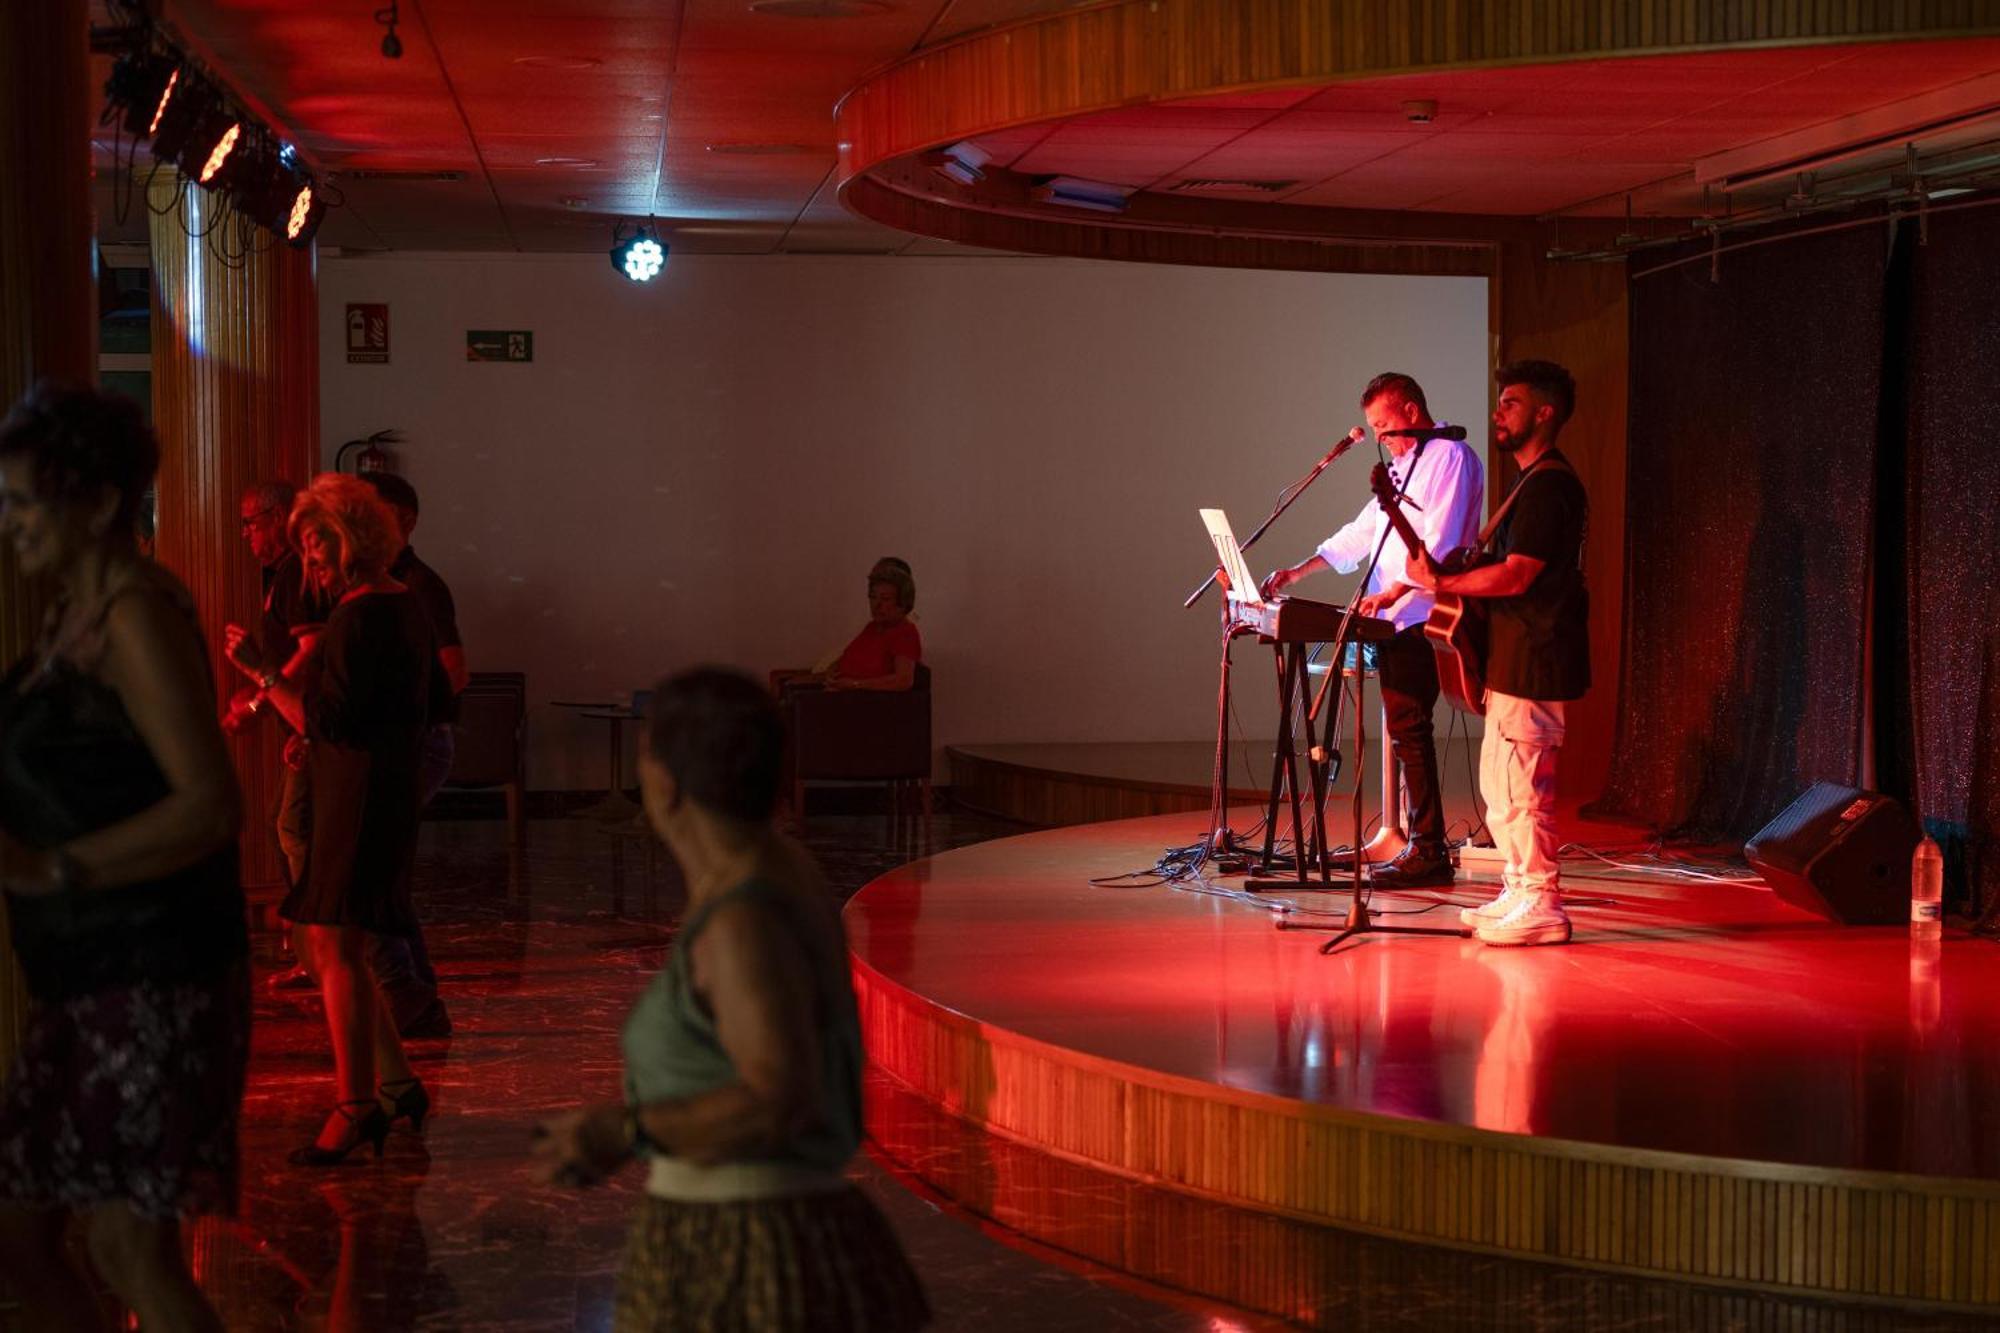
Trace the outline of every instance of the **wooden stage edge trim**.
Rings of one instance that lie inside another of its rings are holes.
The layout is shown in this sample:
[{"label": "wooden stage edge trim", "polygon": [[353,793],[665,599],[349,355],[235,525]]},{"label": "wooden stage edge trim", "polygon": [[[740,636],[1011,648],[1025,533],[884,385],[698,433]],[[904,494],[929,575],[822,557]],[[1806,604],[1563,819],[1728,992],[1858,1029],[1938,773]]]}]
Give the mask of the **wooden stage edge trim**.
[{"label": "wooden stage edge trim", "polygon": [[854,957],[853,972],[870,1063],[920,1098],[997,1136],[1123,1177],[1234,1206],[1386,1237],[1612,1272],[1910,1307],[1989,1312],[2000,1304],[2000,1182],[1800,1166],[1522,1136],[1358,1112],[1204,1083],[1042,1043],[931,1003]]},{"label": "wooden stage edge trim", "polygon": [[[976,812],[1042,827],[1056,827],[1209,809],[1211,796],[1210,786],[1079,773],[989,757],[955,747],[945,748],[954,803]],[[1231,788],[1227,796],[1231,804],[1262,803],[1268,796],[1266,790]]]}]

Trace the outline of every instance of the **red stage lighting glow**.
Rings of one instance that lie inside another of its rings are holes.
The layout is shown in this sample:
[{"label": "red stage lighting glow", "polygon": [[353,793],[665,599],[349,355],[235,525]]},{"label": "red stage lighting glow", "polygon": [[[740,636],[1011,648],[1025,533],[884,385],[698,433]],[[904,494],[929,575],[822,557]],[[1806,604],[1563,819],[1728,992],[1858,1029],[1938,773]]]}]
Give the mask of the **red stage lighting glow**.
[{"label": "red stage lighting glow", "polygon": [[172,73],[159,98],[149,124],[147,132],[149,137],[156,133],[169,104],[177,88],[181,72],[177,67]]},{"label": "red stage lighting glow", "polygon": [[299,239],[308,222],[314,197],[313,187],[309,182],[299,189],[293,200],[286,227],[286,236],[288,240],[295,241]]},{"label": "red stage lighting glow", "polygon": [[199,176],[199,182],[205,185],[211,182],[222,168],[239,139],[241,130],[240,122],[232,122],[211,151]]}]

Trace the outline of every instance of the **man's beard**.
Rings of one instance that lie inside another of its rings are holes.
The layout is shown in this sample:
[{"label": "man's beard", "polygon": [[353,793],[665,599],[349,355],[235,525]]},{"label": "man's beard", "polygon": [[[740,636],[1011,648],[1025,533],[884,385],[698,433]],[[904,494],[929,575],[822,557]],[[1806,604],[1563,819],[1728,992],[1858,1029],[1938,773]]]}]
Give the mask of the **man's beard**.
[{"label": "man's beard", "polygon": [[1497,432],[1492,437],[1493,447],[1502,453],[1510,455],[1516,453],[1528,443],[1528,439],[1508,432],[1504,434]]}]

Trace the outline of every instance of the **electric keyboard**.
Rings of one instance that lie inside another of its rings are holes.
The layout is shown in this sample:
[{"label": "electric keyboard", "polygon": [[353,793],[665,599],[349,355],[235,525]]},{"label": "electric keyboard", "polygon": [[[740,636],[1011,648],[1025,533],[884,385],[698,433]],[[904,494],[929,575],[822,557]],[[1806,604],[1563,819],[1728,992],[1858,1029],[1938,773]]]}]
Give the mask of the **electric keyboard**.
[{"label": "electric keyboard", "polygon": [[[1230,603],[1233,633],[1254,633],[1264,640],[1282,643],[1331,642],[1339,635],[1346,607],[1297,597],[1278,596],[1256,604]],[[1348,640],[1355,642],[1381,642],[1392,638],[1397,631],[1393,621],[1357,614],[1348,625]]]}]

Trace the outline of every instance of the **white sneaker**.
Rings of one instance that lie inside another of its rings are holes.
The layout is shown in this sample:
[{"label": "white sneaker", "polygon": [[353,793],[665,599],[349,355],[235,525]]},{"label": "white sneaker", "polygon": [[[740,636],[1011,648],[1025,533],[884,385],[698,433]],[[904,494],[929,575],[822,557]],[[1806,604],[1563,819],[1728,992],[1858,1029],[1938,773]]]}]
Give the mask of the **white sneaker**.
[{"label": "white sneaker", "polygon": [[1470,927],[1477,927],[1503,919],[1511,912],[1519,896],[1517,888],[1508,885],[1496,897],[1480,905],[1461,909],[1459,916],[1461,924]]},{"label": "white sneaker", "polygon": [[1514,907],[1501,920],[1483,922],[1475,931],[1475,937],[1486,945],[1507,947],[1567,943],[1571,936],[1571,923],[1561,905],[1559,893],[1551,891],[1522,891],[1516,895]]}]

